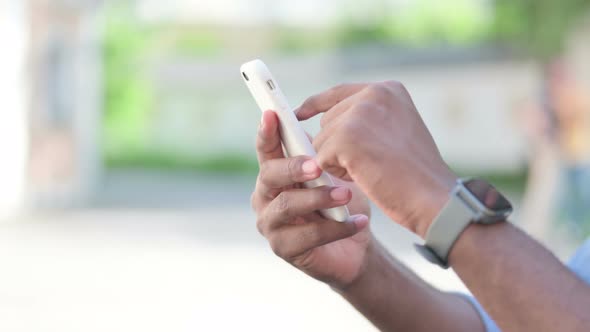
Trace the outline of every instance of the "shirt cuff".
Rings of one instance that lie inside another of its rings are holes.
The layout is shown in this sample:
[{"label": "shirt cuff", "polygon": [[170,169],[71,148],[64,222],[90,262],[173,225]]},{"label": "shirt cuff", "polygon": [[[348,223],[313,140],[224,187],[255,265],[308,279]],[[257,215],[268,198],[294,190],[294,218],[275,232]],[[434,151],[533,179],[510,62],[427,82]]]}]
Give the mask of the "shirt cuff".
[{"label": "shirt cuff", "polygon": [[462,297],[471,303],[478,313],[481,319],[484,326],[486,332],[502,332],[491,318],[485,311],[479,303],[474,297],[465,294],[459,293],[454,293]]}]

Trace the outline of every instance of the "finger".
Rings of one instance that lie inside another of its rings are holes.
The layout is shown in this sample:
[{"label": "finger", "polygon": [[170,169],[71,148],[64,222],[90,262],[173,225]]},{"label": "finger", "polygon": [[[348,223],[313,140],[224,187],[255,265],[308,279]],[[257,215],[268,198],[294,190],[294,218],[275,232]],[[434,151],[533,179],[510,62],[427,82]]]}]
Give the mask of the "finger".
[{"label": "finger", "polygon": [[259,177],[258,179],[261,184],[270,189],[278,189],[287,186],[308,181],[318,178],[321,174],[321,170],[315,161],[311,158],[307,156],[297,156],[297,157],[273,159],[267,160],[261,164],[260,169]]},{"label": "finger", "polygon": [[340,160],[337,153],[338,149],[333,146],[333,141],[324,145],[325,147],[321,153],[316,156],[317,161],[324,171],[328,173],[334,177],[347,181],[355,181],[348,172],[348,169],[343,165],[347,165],[346,163]]},{"label": "finger", "polygon": [[261,228],[267,232],[285,225],[297,217],[304,216],[316,211],[345,205],[351,200],[352,196],[350,189],[346,187],[331,187],[324,186],[308,189],[294,189],[281,192],[275,199],[268,204],[261,216]]},{"label": "finger", "polygon": [[321,118],[320,123],[320,127],[323,128],[329,123],[333,121],[337,118],[344,113],[349,110],[360,102],[362,103],[362,94],[363,93],[359,92],[346,98],[340,102],[324,113],[324,114]]},{"label": "finger", "polygon": [[338,178],[348,181],[353,181],[345,167],[350,167],[350,161],[340,152],[348,150],[354,150],[357,146],[358,142],[351,138],[343,136],[343,132],[351,132],[350,136],[355,137],[353,128],[348,129],[343,126],[349,127],[356,126],[346,119],[346,116],[342,116],[327,124],[314,139],[313,145],[317,153],[315,159],[320,168],[324,171]]},{"label": "finger", "polygon": [[363,212],[370,218],[371,216],[371,209],[369,201],[367,197],[360,189],[358,185],[348,179],[344,179],[333,176],[332,179],[335,186],[346,186],[351,189],[352,194],[352,198],[346,205],[349,210],[351,214],[355,214]]},{"label": "finger", "polygon": [[345,116],[336,118],[329,122],[324,125],[322,129],[314,138],[312,144],[315,150],[318,154],[322,152],[323,146],[329,141],[333,139],[337,139],[339,138],[334,136],[340,131],[345,119]]},{"label": "finger", "polygon": [[256,142],[256,147],[258,159],[260,164],[267,160],[279,158],[283,158],[284,157],[279,131],[279,120],[276,114],[272,111],[265,111],[262,116]]},{"label": "finger", "polygon": [[332,107],[348,97],[355,94],[365,88],[368,85],[364,83],[357,83],[355,84],[345,84],[339,85],[309,98],[295,111],[298,119],[303,120],[309,119],[317,114],[325,112],[331,109]]},{"label": "finger", "polygon": [[282,228],[273,233],[269,240],[272,250],[280,257],[289,261],[315,248],[340,240],[353,236],[366,228],[369,223],[368,217],[363,215],[351,216],[350,221],[341,223],[329,220],[324,220],[298,225],[291,226]]}]

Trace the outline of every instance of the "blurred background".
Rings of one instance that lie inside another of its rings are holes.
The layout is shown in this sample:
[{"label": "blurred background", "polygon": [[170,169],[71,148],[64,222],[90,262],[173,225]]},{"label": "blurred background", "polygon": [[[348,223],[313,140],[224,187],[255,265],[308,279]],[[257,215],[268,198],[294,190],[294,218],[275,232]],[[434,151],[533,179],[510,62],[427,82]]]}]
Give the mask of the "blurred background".
[{"label": "blurred background", "polygon": [[[252,0],[117,0],[0,0],[0,39],[4,48],[0,66],[0,140],[2,162],[0,184],[0,331],[325,331],[371,331],[373,327],[327,287],[307,277],[275,257],[254,226],[256,220],[248,204],[257,171],[254,144],[260,113],[240,79],[239,64],[258,57],[266,60],[294,107],[309,96],[342,82],[395,79],[405,83],[448,163],[462,176],[481,175],[505,191],[517,207],[513,220],[565,260],[590,232],[590,2],[575,0],[446,0],[286,1]],[[397,257],[441,289],[466,291],[453,272],[432,267],[414,253],[411,244],[419,240],[374,209],[373,232]],[[311,133],[318,132],[314,119],[304,124]]]}]

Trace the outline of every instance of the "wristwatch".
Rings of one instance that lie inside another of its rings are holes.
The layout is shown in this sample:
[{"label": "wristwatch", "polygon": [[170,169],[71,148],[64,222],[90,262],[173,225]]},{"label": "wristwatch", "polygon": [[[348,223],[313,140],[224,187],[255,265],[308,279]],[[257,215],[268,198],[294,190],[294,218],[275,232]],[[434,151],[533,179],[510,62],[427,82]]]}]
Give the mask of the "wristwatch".
[{"label": "wristwatch", "polygon": [[459,235],[472,223],[489,224],[506,221],[507,217],[512,213],[512,206],[508,200],[491,185],[482,179],[459,179],[450,194],[449,200],[430,226],[427,232],[424,245],[414,244],[418,252],[428,260],[444,268],[448,268],[448,256]]}]

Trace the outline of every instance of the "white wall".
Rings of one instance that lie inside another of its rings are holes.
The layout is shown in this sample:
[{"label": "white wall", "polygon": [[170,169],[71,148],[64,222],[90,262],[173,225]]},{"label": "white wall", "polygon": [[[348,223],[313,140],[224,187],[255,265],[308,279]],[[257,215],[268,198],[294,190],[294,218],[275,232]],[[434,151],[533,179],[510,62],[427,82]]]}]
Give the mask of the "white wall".
[{"label": "white wall", "polygon": [[100,26],[100,13],[91,6],[81,14],[78,40],[76,44],[76,53],[73,65],[75,73],[75,107],[73,129],[76,146],[75,154],[76,174],[77,178],[75,182],[76,188],[73,193],[77,198],[78,203],[84,204],[88,202],[96,192],[102,173],[102,157],[100,139],[100,130],[102,122],[103,93],[102,82],[102,53],[101,48],[102,30]]},{"label": "white wall", "polygon": [[[526,161],[526,142],[518,114],[524,105],[538,94],[538,80],[536,68],[530,63],[518,61],[479,61],[474,63],[434,64],[417,66],[389,65],[377,66],[369,64],[364,68],[353,68],[341,62],[337,56],[320,57],[313,56],[305,58],[265,59],[294,107],[308,96],[342,82],[364,82],[394,79],[403,82],[407,87],[447,161],[455,167],[466,170],[512,171],[520,169]],[[221,152],[228,153],[232,151],[253,154],[253,139],[259,120],[259,112],[243,84],[238,73],[239,63],[222,62],[215,63],[209,62],[163,64],[156,79],[158,90],[157,109],[153,112],[152,141],[150,147],[162,151],[203,157]],[[318,131],[317,120],[306,126],[312,133]]]},{"label": "white wall", "polygon": [[25,69],[27,49],[26,1],[18,0],[5,0],[0,2],[0,43],[3,49],[0,64],[0,103],[0,150],[0,217],[4,217],[14,214],[22,207],[25,187],[26,161],[28,148],[27,131],[27,116],[26,73]]}]

